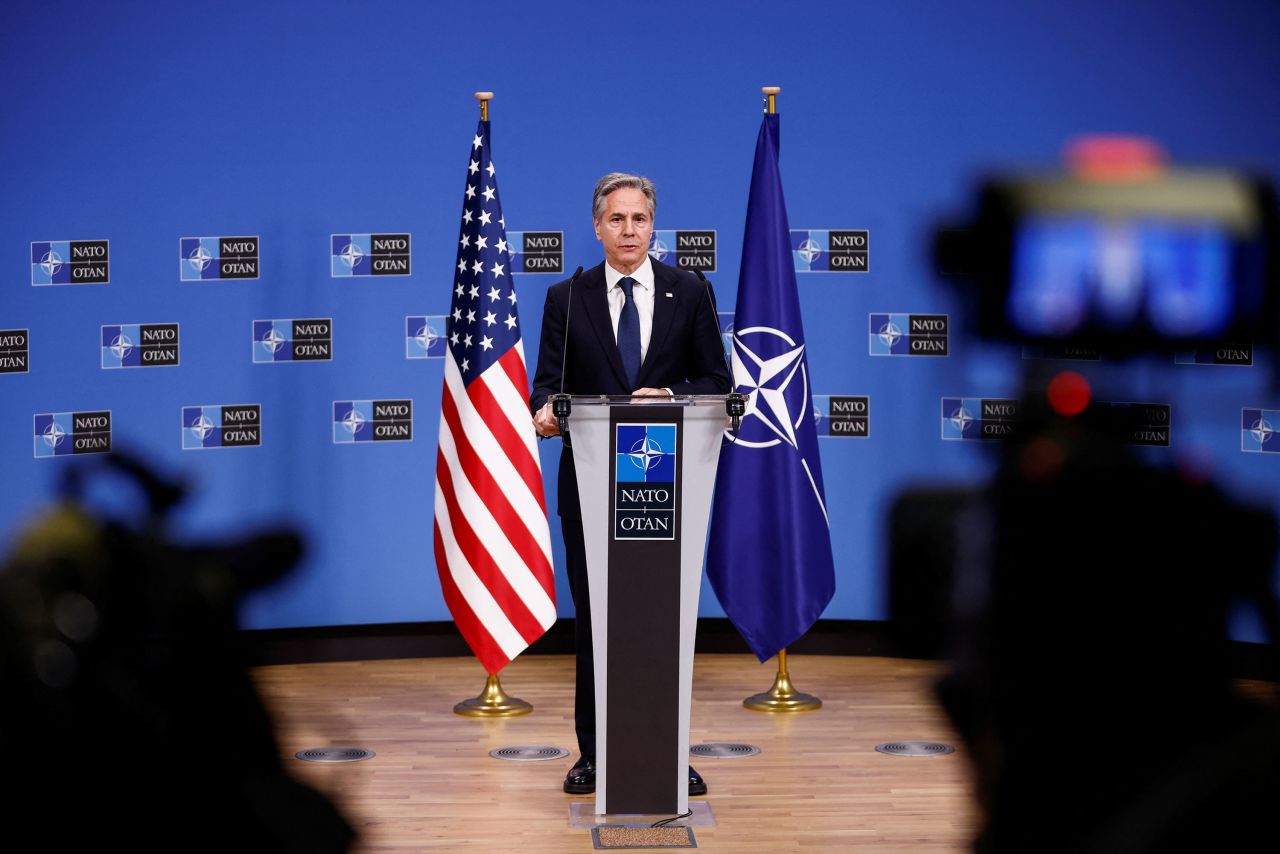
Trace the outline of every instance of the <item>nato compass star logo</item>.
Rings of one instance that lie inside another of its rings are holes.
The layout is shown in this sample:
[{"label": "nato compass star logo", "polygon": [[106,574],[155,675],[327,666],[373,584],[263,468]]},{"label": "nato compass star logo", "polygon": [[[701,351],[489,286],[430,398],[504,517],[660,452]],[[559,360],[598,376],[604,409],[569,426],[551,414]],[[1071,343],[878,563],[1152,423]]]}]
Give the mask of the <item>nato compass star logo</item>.
[{"label": "nato compass star logo", "polygon": [[61,269],[63,264],[63,260],[56,251],[51,249],[43,254],[39,263],[41,268],[45,274],[51,277]]},{"label": "nato compass star logo", "polygon": [[751,448],[768,448],[784,442],[794,448],[798,447],[796,432],[808,411],[809,393],[803,356],[805,348],[785,333],[769,327],[755,326],[735,331],[733,337],[732,361],[735,390],[747,396],[746,410],[735,444]]},{"label": "nato compass star logo", "polygon": [[904,333],[891,319],[883,324],[877,334],[881,342],[887,349],[891,350],[898,342],[902,337]]},{"label": "nato compass star logo", "polygon": [[195,248],[188,256],[187,261],[197,273],[203,273],[209,266],[214,256],[202,244],[198,244]]},{"label": "nato compass star logo", "polygon": [[822,250],[818,243],[810,238],[806,238],[800,245],[797,251],[807,264],[812,265],[814,260],[821,254]]},{"label": "nato compass star logo", "polygon": [[55,421],[51,421],[46,429],[43,431],[42,438],[47,447],[55,451],[64,440],[66,435],[65,429]]},{"label": "nato compass star logo", "polygon": [[190,428],[202,443],[216,428],[212,421],[202,413]]},{"label": "nato compass star logo", "polygon": [[364,254],[354,241],[348,243],[338,256],[349,270],[354,270],[360,261]]},{"label": "nato compass star logo", "polygon": [[356,408],[351,408],[341,420],[342,425],[350,435],[355,436],[367,420]]},{"label": "nato compass star logo", "polygon": [[670,250],[666,243],[660,240],[655,233],[649,251],[649,255],[654,259],[661,262],[665,259]]},{"label": "nato compass star logo", "polygon": [[288,340],[273,326],[264,337],[260,340],[274,355]]},{"label": "nato compass star logo", "polygon": [[633,444],[628,454],[633,465],[646,475],[660,463],[664,456],[664,451],[657,441],[647,435]]},{"label": "nato compass star logo", "polygon": [[1241,450],[1245,452],[1262,453],[1280,453],[1280,438],[1277,434],[1277,426],[1280,422],[1280,410],[1270,410],[1247,408],[1242,410],[1241,427]]},{"label": "nato compass star logo", "polygon": [[122,363],[132,350],[134,345],[127,335],[120,333],[113,338],[110,347],[111,353]]}]

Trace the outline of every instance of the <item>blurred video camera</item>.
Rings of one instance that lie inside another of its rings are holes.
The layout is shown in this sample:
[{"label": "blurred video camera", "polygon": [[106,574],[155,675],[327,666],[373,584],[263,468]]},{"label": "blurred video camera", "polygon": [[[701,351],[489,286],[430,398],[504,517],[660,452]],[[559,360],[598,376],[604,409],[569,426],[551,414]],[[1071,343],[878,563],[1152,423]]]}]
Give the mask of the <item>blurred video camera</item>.
[{"label": "blurred video camera", "polygon": [[[280,579],[297,563],[303,544],[291,530],[270,531],[229,543],[182,545],[166,535],[167,521],[187,491],[127,453],[117,451],[65,470],[60,504],[20,533],[0,572],[0,750],[22,781],[6,798],[18,850],[237,851],[342,852],[354,835],[336,809],[321,795],[285,773],[267,713],[244,667],[234,631],[237,605],[244,594]],[[136,490],[144,509],[134,518],[110,520],[90,509],[89,494],[103,485],[116,497]]]}]

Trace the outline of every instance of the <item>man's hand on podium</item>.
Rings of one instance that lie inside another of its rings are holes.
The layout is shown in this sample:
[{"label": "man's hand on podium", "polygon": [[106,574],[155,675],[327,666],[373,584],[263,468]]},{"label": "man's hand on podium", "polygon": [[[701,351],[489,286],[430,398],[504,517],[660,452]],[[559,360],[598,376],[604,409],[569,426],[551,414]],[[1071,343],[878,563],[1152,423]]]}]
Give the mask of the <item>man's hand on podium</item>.
[{"label": "man's hand on podium", "polygon": [[552,437],[560,434],[557,420],[552,411],[552,405],[549,400],[535,415],[533,420],[536,432],[541,437]]}]

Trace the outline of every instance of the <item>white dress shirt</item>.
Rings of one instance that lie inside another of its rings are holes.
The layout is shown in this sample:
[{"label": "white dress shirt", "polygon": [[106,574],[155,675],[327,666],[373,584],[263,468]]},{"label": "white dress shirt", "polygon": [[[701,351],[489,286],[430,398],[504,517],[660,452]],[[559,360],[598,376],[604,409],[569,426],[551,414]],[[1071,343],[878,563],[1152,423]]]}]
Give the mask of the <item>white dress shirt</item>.
[{"label": "white dress shirt", "polygon": [[[641,354],[641,364],[646,357],[652,331],[655,291],[655,281],[653,267],[647,254],[640,267],[630,274],[635,283],[632,288],[632,293],[639,319]],[[627,297],[618,283],[625,275],[613,269],[606,261],[605,266],[605,274],[610,315],[616,343],[619,319]]]}]

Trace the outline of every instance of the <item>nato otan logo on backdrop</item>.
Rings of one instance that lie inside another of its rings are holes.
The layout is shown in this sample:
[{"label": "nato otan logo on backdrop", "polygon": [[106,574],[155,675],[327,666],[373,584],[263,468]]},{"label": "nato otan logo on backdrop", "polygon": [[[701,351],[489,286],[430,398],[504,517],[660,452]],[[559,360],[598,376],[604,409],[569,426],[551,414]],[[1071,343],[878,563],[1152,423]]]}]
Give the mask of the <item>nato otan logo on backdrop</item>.
[{"label": "nato otan logo on backdrop", "polygon": [[655,260],[684,270],[711,273],[716,271],[716,230],[664,230],[652,232],[649,250],[650,256]]},{"label": "nato otan logo on backdrop", "polygon": [[869,314],[869,355],[874,356],[947,356],[949,352],[949,323],[947,315],[921,314],[873,313]]},{"label": "nato otan logo on backdrop", "polygon": [[182,408],[182,449],[189,450],[215,448],[261,446],[261,404],[241,404],[237,405],[219,405],[187,406]]},{"label": "nato otan logo on backdrop", "polygon": [[841,437],[846,438],[869,438],[869,396],[820,395],[814,394],[813,399],[815,426],[819,438]]},{"label": "nato otan logo on backdrop", "polygon": [[25,373],[29,371],[29,329],[14,329],[12,330],[0,330],[0,373]]},{"label": "nato otan logo on backdrop", "polygon": [[860,230],[791,229],[790,233],[795,272],[869,272],[869,230]]},{"label": "nato otan logo on backdrop", "polygon": [[411,237],[410,233],[387,233],[383,234],[331,234],[331,277],[404,276],[410,275]]},{"label": "nato otan logo on backdrop", "polygon": [[1280,426],[1280,410],[1270,410],[1258,408],[1243,408],[1241,419],[1241,450],[1245,452],[1262,453],[1280,453],[1280,441],[1275,430]]},{"label": "nato otan logo on backdrop", "polygon": [[1024,345],[1022,349],[1022,356],[1023,360],[1099,361],[1101,357],[1100,351],[1095,348],[1080,345],[1063,343],[1047,345]]},{"label": "nato otan logo on backdrop", "polygon": [[259,278],[259,236],[234,236],[230,237],[180,237],[180,281],[197,281]]},{"label": "nato otan logo on backdrop", "polygon": [[1166,447],[1170,446],[1171,404],[1164,403],[1124,402],[1098,402],[1098,406],[1109,406],[1120,411],[1121,433],[1119,438],[1127,444]]},{"label": "nato otan logo on backdrop", "polygon": [[108,369],[142,367],[176,366],[180,364],[179,323],[163,323],[159,324],[133,324],[105,325],[101,327],[101,368]]},{"label": "nato otan logo on backdrop", "polygon": [[54,457],[79,454],[102,453],[111,451],[111,431],[112,415],[109,410],[88,412],[44,413],[35,415],[33,419],[34,435],[34,457],[39,458]]},{"label": "nato otan logo on backdrop", "polygon": [[412,400],[349,400],[333,402],[333,442],[339,444],[385,441],[412,441]]},{"label": "nato otan logo on backdrop", "polygon": [[[512,272],[537,273],[563,273],[563,233],[558,231],[514,231],[506,233],[506,244],[510,262],[509,266]],[[481,236],[480,241],[487,240]],[[464,241],[470,238],[464,236]]]},{"label": "nato otan logo on backdrop", "polygon": [[677,467],[676,424],[659,424],[620,423],[615,426],[614,540],[650,539],[675,540],[675,484]]},{"label": "nato otan logo on backdrop", "polygon": [[444,336],[448,316],[407,316],[406,320],[405,333],[406,359],[442,359],[447,351],[447,342]]},{"label": "nato otan logo on backdrop", "polygon": [[1174,360],[1175,364],[1185,364],[1227,366],[1253,366],[1253,343],[1225,343],[1217,346],[1198,350],[1175,353]]},{"label": "nato otan logo on backdrop", "polygon": [[994,399],[943,397],[941,401],[941,439],[949,441],[975,441],[1004,439],[1014,432],[1017,420],[1019,408],[1017,399]]},{"label": "nato otan logo on backdrop", "polygon": [[79,241],[40,241],[31,243],[31,285],[36,286],[88,284],[104,284],[110,281],[109,258],[109,240],[83,240]]},{"label": "nato otan logo on backdrop", "polygon": [[314,318],[308,319],[253,320],[253,363],[267,363],[301,361],[328,361],[332,359],[332,318]]}]

